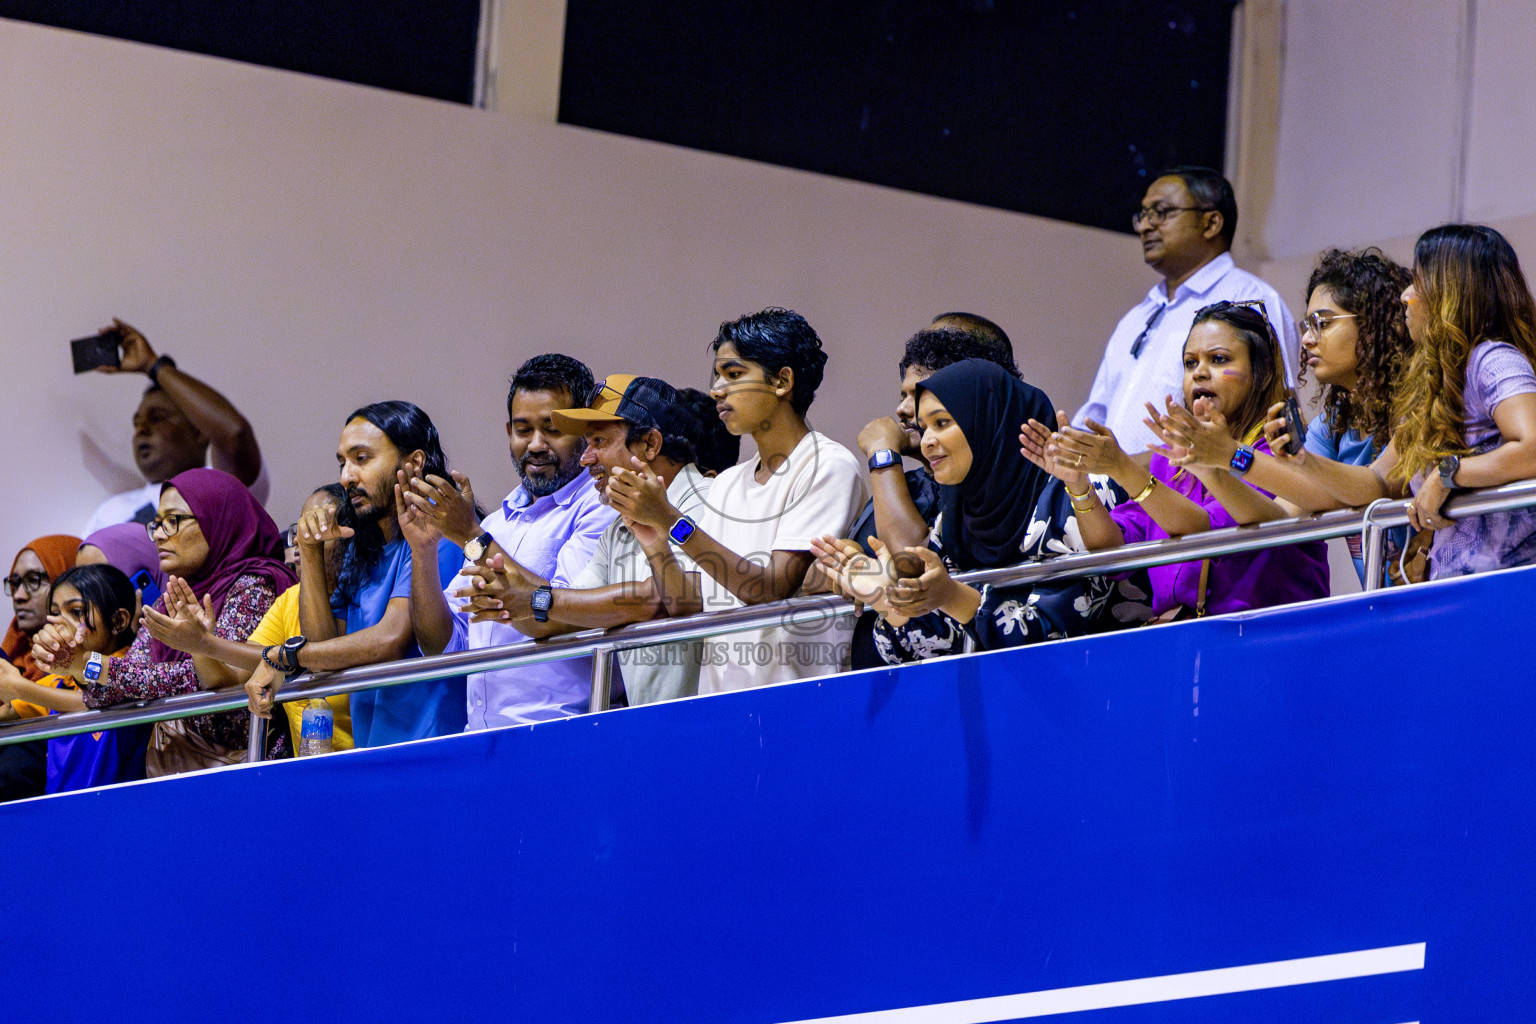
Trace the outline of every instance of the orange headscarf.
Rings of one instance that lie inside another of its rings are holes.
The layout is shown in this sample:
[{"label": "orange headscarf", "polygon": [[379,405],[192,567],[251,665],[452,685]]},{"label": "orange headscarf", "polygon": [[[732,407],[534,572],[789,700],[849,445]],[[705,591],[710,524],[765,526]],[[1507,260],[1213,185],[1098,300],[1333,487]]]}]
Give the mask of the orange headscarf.
[{"label": "orange headscarf", "polygon": [[[30,550],[37,556],[49,578],[50,583],[74,565],[81,540],[70,535],[49,535],[37,539],[24,546],[23,551]],[[20,630],[13,618],[0,645],[5,655],[27,679],[37,681],[47,674],[34,660],[31,653],[31,637]]]}]

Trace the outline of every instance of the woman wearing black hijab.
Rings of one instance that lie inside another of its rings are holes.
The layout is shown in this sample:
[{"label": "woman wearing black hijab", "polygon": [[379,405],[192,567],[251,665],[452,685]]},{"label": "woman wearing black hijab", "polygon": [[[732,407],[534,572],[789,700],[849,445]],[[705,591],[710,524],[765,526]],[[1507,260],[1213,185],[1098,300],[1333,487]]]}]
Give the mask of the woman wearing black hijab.
[{"label": "woman wearing black hijab", "polygon": [[[1115,582],[1096,577],[1031,584],[973,587],[952,580],[955,572],[1004,566],[1083,549],[1064,488],[1045,472],[1017,455],[1015,419],[1055,413],[1047,395],[986,360],[972,359],[949,365],[918,385],[918,418],[923,430],[922,448],[940,488],[940,513],[927,548],[910,548],[894,557],[887,551],[885,576],[906,576],[871,603],[882,616],[875,632],[875,646],[887,663],[897,664],[961,651],[968,630],[981,650],[1008,647],[1088,632],[1117,592]],[[843,542],[821,544],[822,563],[844,581],[869,567],[855,564],[861,556]],[[1094,482],[1108,504],[1124,497],[1106,480]],[[1134,584],[1127,584],[1126,597],[1139,597]]]}]

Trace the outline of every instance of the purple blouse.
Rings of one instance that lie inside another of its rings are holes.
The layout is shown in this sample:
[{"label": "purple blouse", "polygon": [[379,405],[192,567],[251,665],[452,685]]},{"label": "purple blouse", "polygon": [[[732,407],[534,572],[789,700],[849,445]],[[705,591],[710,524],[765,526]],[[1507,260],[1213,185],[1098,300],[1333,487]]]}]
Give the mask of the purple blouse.
[{"label": "purple blouse", "polygon": [[[1330,592],[1328,563],[1325,542],[1313,542],[1210,558],[1206,604],[1207,614],[1221,614],[1326,597]],[[1192,609],[1197,607],[1201,561],[1196,561],[1149,568],[1154,616],[1180,605]],[[1160,454],[1153,455],[1148,471],[1162,483],[1206,510],[1212,531],[1237,525],[1229,513],[1193,474],[1172,465]],[[1125,502],[1110,513],[1122,530],[1127,544],[1170,537],[1137,502]],[[1253,448],[1268,454],[1268,445],[1262,438]]]},{"label": "purple blouse", "polygon": [[[1438,579],[1536,562],[1536,509],[1526,508],[1458,520],[1450,527],[1434,532],[1430,560],[1430,579]],[[1480,455],[1505,443],[1493,415],[1497,406],[1510,397],[1536,392],[1536,376],[1528,359],[1517,348],[1504,342],[1485,341],[1475,345],[1469,357],[1464,388],[1464,443]],[[1423,478],[1416,478],[1412,488],[1416,491]]]}]

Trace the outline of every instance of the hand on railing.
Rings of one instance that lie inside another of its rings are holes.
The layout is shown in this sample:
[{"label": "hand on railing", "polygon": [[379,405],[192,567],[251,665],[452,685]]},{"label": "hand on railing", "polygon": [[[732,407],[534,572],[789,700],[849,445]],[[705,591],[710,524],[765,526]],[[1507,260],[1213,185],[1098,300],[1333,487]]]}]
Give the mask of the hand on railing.
[{"label": "hand on railing", "polygon": [[870,556],[853,540],[825,535],[811,540],[811,549],[832,591],[854,603],[856,614],[861,614],[866,606],[889,620],[895,613],[889,601],[889,588],[898,578],[893,558],[878,538],[871,538],[870,544],[877,554]]},{"label": "hand on railing", "polygon": [[248,706],[251,714],[264,719],[270,718],[276,694],[285,678],[263,660],[253,672],[244,687],[248,700]]},{"label": "hand on railing", "polygon": [[1442,514],[1443,507],[1452,494],[1445,486],[1439,473],[1432,470],[1426,474],[1419,488],[1407,505],[1407,511],[1410,525],[1416,530],[1433,531],[1451,526],[1453,522]]},{"label": "hand on railing", "polygon": [[486,563],[466,567],[461,573],[470,580],[468,585],[455,592],[455,596],[466,599],[465,611],[469,614],[471,622],[491,622],[510,623],[519,613],[524,617],[531,613],[531,599],[533,594],[544,581],[531,579],[516,561],[511,568],[507,568],[503,557],[499,552]]}]

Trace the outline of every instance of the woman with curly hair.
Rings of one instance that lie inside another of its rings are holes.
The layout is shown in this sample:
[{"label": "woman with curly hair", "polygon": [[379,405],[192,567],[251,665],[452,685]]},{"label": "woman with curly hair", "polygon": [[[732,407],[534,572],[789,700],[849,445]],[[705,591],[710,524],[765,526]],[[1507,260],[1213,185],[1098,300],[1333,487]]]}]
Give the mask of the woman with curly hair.
[{"label": "woman with curly hair", "polygon": [[[1321,414],[1313,419],[1303,440],[1304,450],[1314,456],[1358,466],[1369,466],[1386,447],[1392,433],[1392,398],[1413,349],[1401,296],[1411,283],[1410,272],[1374,248],[1353,252],[1331,249],[1322,253],[1307,286],[1307,314],[1298,326],[1302,347],[1302,377],[1310,369],[1322,387]],[[1269,408],[1266,433],[1270,449],[1282,455],[1256,454],[1244,480],[1273,494],[1287,514],[1298,515],[1342,507],[1342,503],[1282,453],[1287,442],[1282,404]],[[1188,429],[1210,434],[1192,447],[1195,457],[1190,463],[1212,469],[1227,469],[1238,447],[1228,433],[1205,424],[1190,423]],[[1362,581],[1364,569],[1358,534],[1348,539]],[[1407,540],[1406,529],[1392,531],[1388,544],[1394,552]],[[1163,430],[1165,442],[1188,441],[1185,436],[1175,437]]]},{"label": "woman with curly hair", "polygon": [[1401,497],[1412,490],[1409,518],[1415,529],[1436,531],[1430,554],[1430,579],[1536,562],[1536,510],[1523,509],[1453,522],[1441,514],[1446,500],[1458,489],[1491,487],[1536,476],[1536,306],[1514,250],[1499,232],[1484,226],[1452,224],[1425,231],[1416,244],[1412,281],[1402,294],[1408,332],[1416,344],[1392,403],[1392,440],[1368,467],[1304,455],[1292,463],[1343,505],[1360,506],[1382,497]]}]

